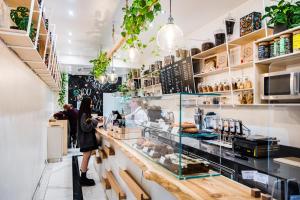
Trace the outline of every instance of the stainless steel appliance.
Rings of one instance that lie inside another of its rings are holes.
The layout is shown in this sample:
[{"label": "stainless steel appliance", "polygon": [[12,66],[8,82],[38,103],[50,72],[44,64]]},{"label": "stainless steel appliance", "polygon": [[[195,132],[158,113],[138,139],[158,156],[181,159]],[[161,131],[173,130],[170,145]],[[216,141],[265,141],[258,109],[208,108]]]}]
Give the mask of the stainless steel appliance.
[{"label": "stainless steel appliance", "polygon": [[261,76],[261,99],[264,100],[300,100],[300,71],[294,72],[280,71],[282,72],[275,72],[263,74]]}]

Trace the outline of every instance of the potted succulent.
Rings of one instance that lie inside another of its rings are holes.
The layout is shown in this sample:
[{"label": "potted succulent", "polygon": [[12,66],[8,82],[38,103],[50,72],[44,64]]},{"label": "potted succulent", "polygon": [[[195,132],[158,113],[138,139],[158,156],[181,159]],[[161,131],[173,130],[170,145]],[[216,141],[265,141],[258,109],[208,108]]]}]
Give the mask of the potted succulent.
[{"label": "potted succulent", "polygon": [[269,27],[274,27],[274,34],[275,34],[288,29],[296,26],[299,25],[300,21],[300,0],[295,3],[283,0],[280,0],[277,5],[273,5],[265,8],[265,15],[261,18],[264,19],[268,18],[269,20],[267,23]]}]

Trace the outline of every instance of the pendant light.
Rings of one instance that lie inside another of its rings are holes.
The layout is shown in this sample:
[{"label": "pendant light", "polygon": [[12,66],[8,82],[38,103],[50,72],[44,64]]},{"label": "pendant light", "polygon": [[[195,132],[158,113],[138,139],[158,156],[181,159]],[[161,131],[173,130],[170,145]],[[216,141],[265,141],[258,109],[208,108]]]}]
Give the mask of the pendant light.
[{"label": "pendant light", "polygon": [[168,23],[161,28],[158,33],[156,38],[158,46],[163,50],[166,51],[170,52],[175,49],[182,40],[183,38],[183,33],[181,29],[175,24],[174,23],[174,19],[172,16],[171,4],[171,0],[170,1],[170,15],[168,19]]},{"label": "pendant light", "polygon": [[113,55],[112,58],[112,62],[111,60],[112,66],[110,73],[107,74],[107,81],[111,84],[116,84],[118,81],[118,76],[115,72],[115,69],[113,65]]},{"label": "pendant light", "polygon": [[107,77],[104,73],[104,75],[102,75],[96,79],[99,83],[103,85],[107,83]]},{"label": "pendant light", "polygon": [[130,47],[128,51],[128,53],[129,61],[133,64],[138,63],[140,56],[139,50],[138,49],[134,47]]}]

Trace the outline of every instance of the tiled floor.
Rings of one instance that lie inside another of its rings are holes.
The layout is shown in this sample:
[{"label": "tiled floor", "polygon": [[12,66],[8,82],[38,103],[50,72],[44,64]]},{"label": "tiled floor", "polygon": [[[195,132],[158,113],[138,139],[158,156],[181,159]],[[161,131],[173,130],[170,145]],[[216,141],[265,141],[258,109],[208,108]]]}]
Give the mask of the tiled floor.
[{"label": "tiled floor", "polygon": [[[78,150],[74,150],[69,152],[68,156],[64,157],[62,162],[54,163],[49,163],[46,167],[41,180],[40,186],[36,192],[33,200],[72,200],[73,196],[72,162],[72,156],[78,154]],[[99,178],[95,170],[93,163],[94,159],[92,157],[89,164],[88,178],[94,178],[96,185],[92,187],[82,187],[83,196],[84,200],[106,200],[106,197],[102,188],[100,184]],[[81,157],[78,157],[78,161],[79,167],[81,162]]]}]

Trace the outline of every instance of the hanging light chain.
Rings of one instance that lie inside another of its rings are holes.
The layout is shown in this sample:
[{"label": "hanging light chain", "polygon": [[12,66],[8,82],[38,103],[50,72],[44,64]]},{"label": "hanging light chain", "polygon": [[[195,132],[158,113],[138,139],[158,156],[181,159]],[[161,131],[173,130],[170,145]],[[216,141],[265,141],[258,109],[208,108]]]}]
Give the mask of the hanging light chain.
[{"label": "hanging light chain", "polygon": [[169,24],[173,24],[174,22],[174,18],[172,16],[172,2],[173,1],[169,0],[169,6],[170,4],[169,10],[170,14],[169,15],[168,22]]}]

